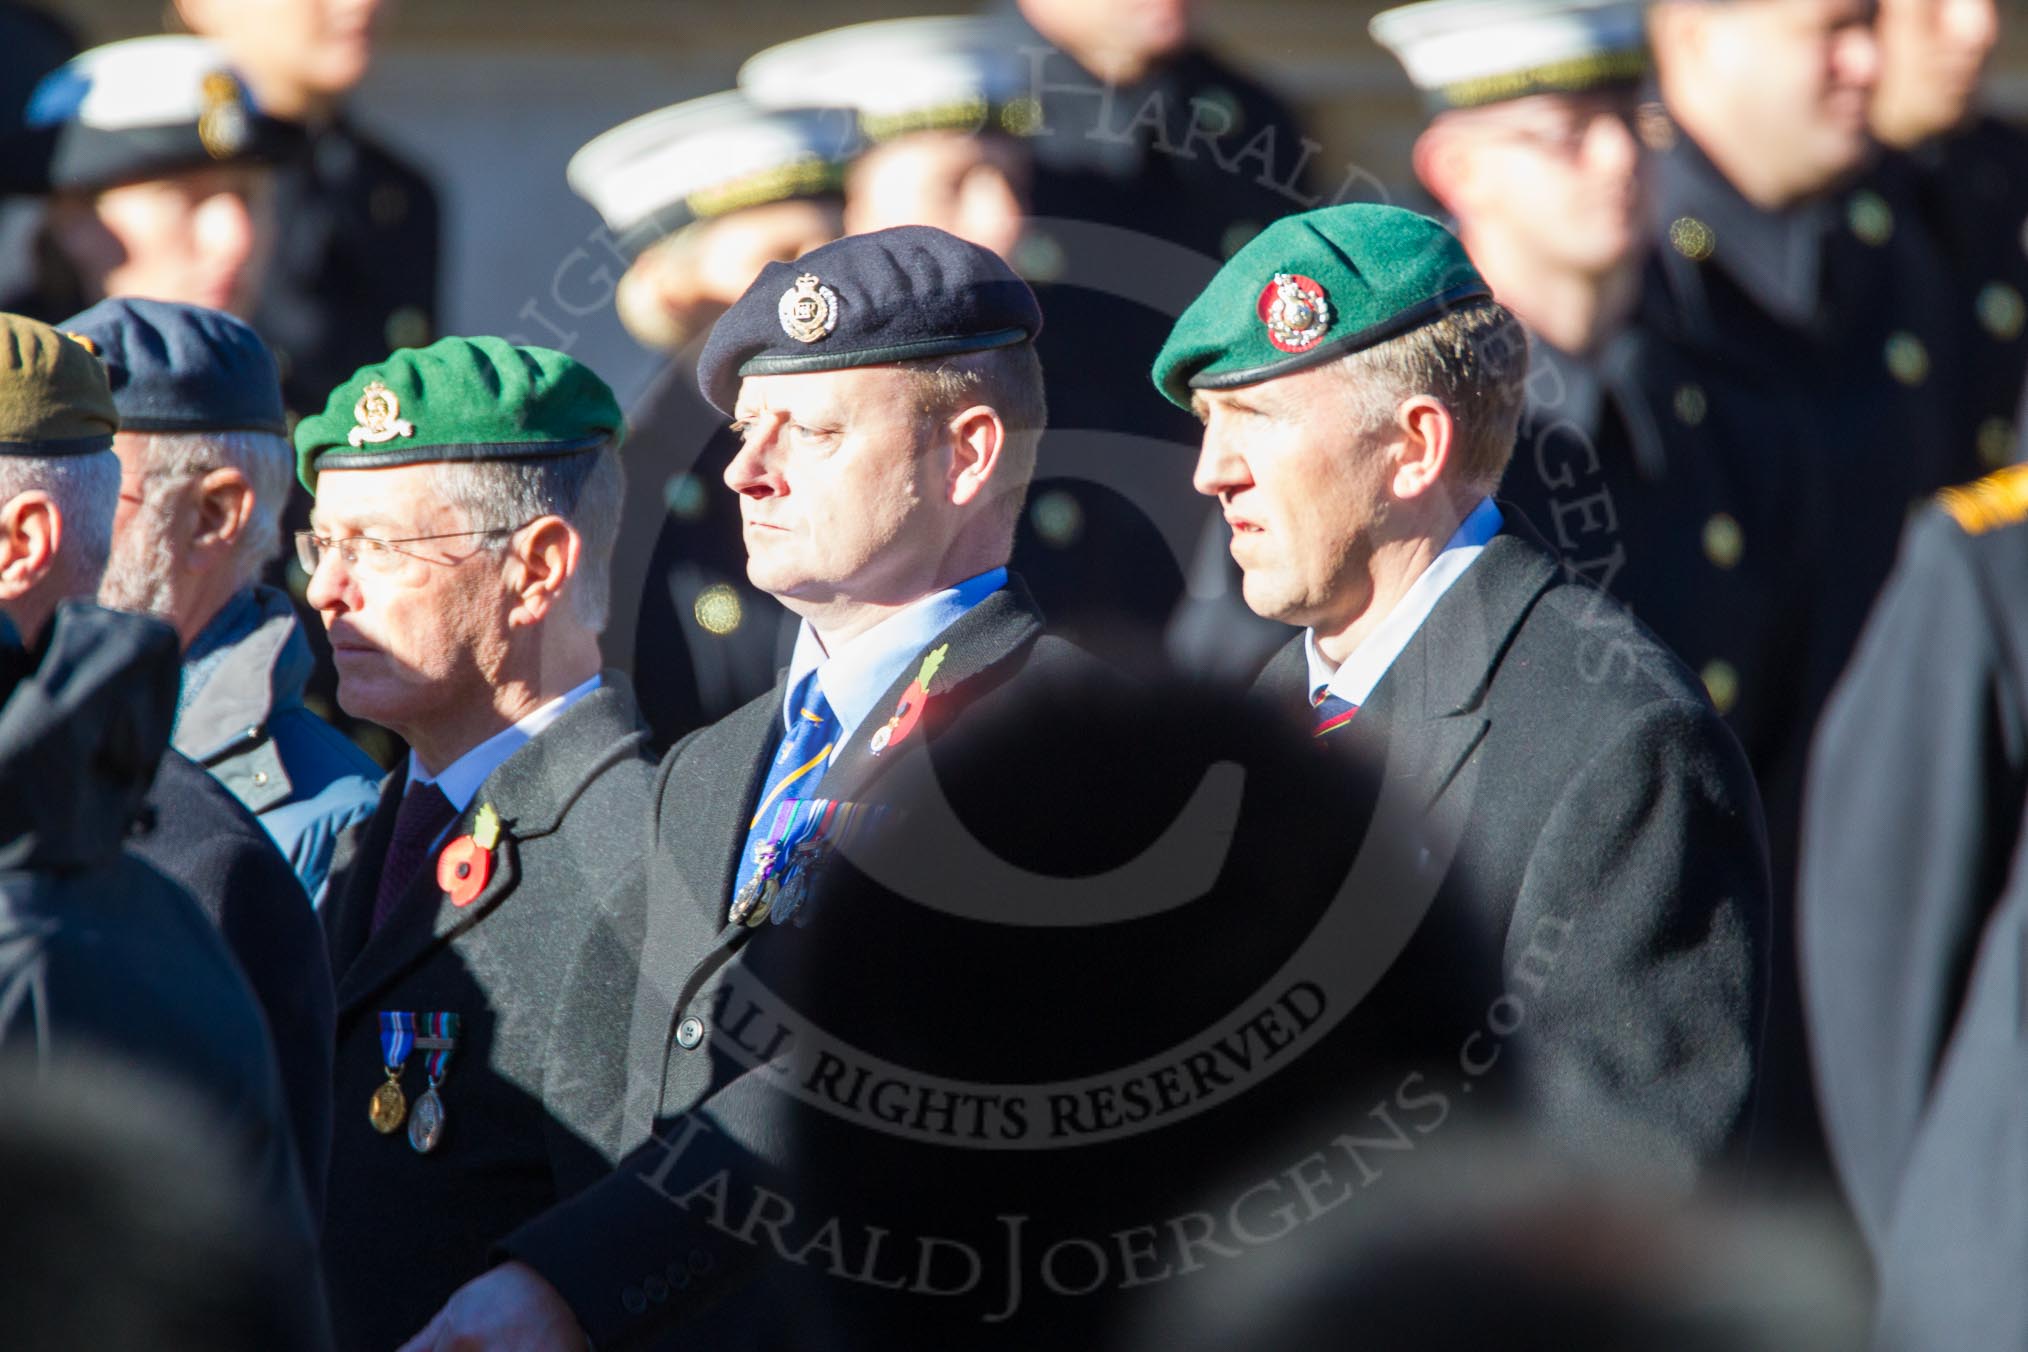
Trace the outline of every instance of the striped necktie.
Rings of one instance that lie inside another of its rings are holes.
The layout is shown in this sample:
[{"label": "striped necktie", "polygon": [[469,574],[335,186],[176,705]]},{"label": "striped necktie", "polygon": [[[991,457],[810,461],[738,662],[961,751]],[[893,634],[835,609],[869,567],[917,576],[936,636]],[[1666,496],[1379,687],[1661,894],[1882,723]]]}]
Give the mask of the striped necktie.
[{"label": "striped necktie", "polygon": [[1348,724],[1357,712],[1359,706],[1339,697],[1329,694],[1327,689],[1321,688],[1311,696],[1316,719],[1312,737],[1320,738]]},{"label": "striped necktie", "polygon": [[760,796],[755,805],[736,873],[732,895],[737,897],[756,870],[755,846],[765,841],[776,808],[781,802],[811,797],[840,739],[842,728],[818,684],[815,670],[802,681],[789,707],[795,711],[791,726],[780,742]]}]

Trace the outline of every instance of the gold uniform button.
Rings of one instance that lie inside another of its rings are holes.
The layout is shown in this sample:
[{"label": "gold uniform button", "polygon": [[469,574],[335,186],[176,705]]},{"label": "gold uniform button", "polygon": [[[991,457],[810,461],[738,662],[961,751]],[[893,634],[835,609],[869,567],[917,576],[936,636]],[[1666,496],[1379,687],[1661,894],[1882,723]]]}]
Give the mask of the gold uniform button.
[{"label": "gold uniform button", "polygon": [[1723,659],[1714,659],[1706,664],[1700,672],[1700,677],[1715,708],[1722,715],[1729,713],[1736,704],[1739,693],[1739,678],[1736,669]]},{"label": "gold uniform button", "polygon": [[1986,466],[1998,469],[2011,463],[2015,460],[2016,435],[2013,423],[2006,418],[1994,417],[1983,421],[1976,434],[1976,448],[1979,459]]},{"label": "gold uniform button", "polygon": [[1689,382],[1677,387],[1672,401],[1675,414],[1684,425],[1691,427],[1699,426],[1704,420],[1708,411],[1708,398],[1700,384]]},{"label": "gold uniform button", "polygon": [[2028,307],[2019,291],[2007,283],[1994,281],[1982,288],[1975,301],[1979,322],[1991,336],[2002,341],[2010,341],[2019,336],[2028,317]]},{"label": "gold uniform button", "polygon": [[1729,514],[1721,512],[1710,517],[1703,528],[1702,542],[1707,558],[1717,567],[1728,570],[1736,566],[1742,557],[1744,545],[1743,531],[1736,519]]},{"label": "gold uniform button", "polygon": [[706,588],[697,596],[693,609],[698,624],[708,633],[721,637],[729,635],[739,628],[743,620],[743,607],[737,591],[729,585],[721,583]]},{"label": "gold uniform button", "polygon": [[1883,197],[1873,191],[1861,191],[1854,194],[1847,204],[1847,224],[1855,236],[1868,245],[1878,247],[1886,244],[1893,234],[1894,226],[1893,211]]},{"label": "gold uniform button", "polygon": [[1930,362],[1926,348],[1919,338],[1906,331],[1897,331],[1888,338],[1884,350],[1884,359],[1888,370],[1895,379],[1906,386],[1913,387],[1922,384],[1929,374]]},{"label": "gold uniform button", "polygon": [[1694,217],[1684,216],[1676,219],[1669,227],[1668,236],[1671,244],[1679,254],[1692,261],[1700,262],[1710,258],[1715,249],[1715,233],[1708,225]]}]

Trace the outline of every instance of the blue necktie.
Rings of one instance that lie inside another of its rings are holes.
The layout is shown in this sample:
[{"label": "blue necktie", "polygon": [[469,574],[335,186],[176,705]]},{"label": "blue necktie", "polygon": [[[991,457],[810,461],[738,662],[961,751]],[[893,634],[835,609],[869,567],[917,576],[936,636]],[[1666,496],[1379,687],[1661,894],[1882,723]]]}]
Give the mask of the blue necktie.
[{"label": "blue necktie", "polygon": [[1360,706],[1341,698],[1320,690],[1312,699],[1316,719],[1312,737],[1322,737],[1348,724]]},{"label": "blue necktie", "polygon": [[842,729],[819,685],[814,670],[803,680],[789,706],[793,712],[792,724],[779,745],[751,819],[735,877],[732,895],[737,897],[756,871],[755,847],[767,839],[780,803],[810,797],[829,763],[830,755],[838,743]]}]

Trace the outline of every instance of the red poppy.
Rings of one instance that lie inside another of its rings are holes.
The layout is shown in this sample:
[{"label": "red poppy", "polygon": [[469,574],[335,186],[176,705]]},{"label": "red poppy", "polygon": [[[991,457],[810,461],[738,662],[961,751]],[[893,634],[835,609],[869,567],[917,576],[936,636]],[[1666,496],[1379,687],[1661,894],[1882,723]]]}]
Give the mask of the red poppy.
[{"label": "red poppy", "polygon": [[474,901],[486,885],[490,877],[492,863],[491,852],[480,847],[469,834],[449,843],[439,855],[437,877],[440,888],[449,895],[454,906],[463,907]]},{"label": "red poppy", "polygon": [[905,738],[915,727],[920,719],[928,698],[928,693],[919,680],[911,685],[901,698],[889,727],[888,746],[892,746]]}]

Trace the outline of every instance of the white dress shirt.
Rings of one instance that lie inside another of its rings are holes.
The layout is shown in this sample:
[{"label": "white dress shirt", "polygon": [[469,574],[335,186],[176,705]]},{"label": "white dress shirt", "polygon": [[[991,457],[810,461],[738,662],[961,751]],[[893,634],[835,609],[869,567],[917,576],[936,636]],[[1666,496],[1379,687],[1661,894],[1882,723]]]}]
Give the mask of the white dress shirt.
[{"label": "white dress shirt", "polygon": [[426,771],[412,750],[409,756],[406,792],[418,784],[434,783],[461,816],[493,770],[559,718],[573,704],[600,686],[603,678],[597,675],[550,701],[459,757],[436,776]]},{"label": "white dress shirt", "polygon": [[1007,585],[1007,568],[1001,567],[982,573],[913,603],[829,654],[807,620],[800,627],[789,670],[782,715],[785,732],[798,712],[790,706],[806,674],[816,670],[819,685],[842,729],[830,756],[833,762],[886,692],[937,635],[989,595]]}]

